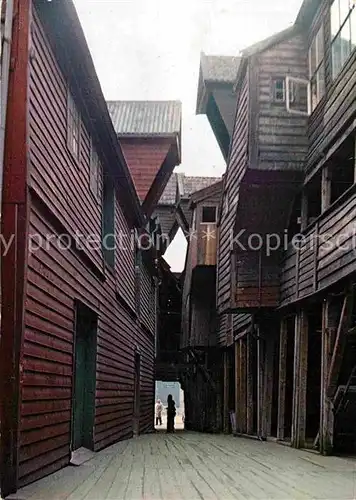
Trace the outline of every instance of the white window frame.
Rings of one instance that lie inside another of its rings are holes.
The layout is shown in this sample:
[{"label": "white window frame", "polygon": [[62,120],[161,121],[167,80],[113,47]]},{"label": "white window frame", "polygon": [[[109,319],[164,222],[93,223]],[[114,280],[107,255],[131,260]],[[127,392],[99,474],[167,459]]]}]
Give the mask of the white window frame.
[{"label": "white window frame", "polygon": [[[288,76],[286,78],[286,108],[289,113],[304,116],[309,116],[311,113],[311,102],[310,85],[310,81],[306,79]],[[304,84],[307,88],[307,111],[303,111],[294,109],[291,109],[290,104],[295,99],[291,100],[290,89],[290,83],[295,83]]]},{"label": "white window frame", "polygon": [[[325,95],[325,49],[324,30],[324,26],[325,25],[321,24],[318,29],[313,38],[308,50],[308,65],[309,69],[310,91],[309,89],[310,97],[310,108],[311,112],[317,107],[319,103]],[[312,95],[312,80],[316,78],[317,101],[313,108]],[[323,71],[324,83],[323,93],[321,94],[319,86],[320,81],[317,78],[320,71]],[[315,67],[312,71],[312,56],[312,49],[315,42],[316,53],[315,51],[315,58],[320,52],[320,58],[315,60]],[[319,44],[319,34],[321,34],[322,43],[320,48]]]},{"label": "white window frame", "polygon": [[[81,137],[81,120],[80,115],[72,95],[68,87],[67,92],[67,145],[73,157],[78,161],[80,157]],[[76,140],[77,146],[77,151],[73,147],[73,141]]]}]

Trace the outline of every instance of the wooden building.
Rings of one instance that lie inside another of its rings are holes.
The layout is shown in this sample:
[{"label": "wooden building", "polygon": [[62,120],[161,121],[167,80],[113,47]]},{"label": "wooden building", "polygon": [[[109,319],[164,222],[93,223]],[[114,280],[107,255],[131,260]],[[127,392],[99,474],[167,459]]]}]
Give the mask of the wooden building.
[{"label": "wooden building", "polygon": [[192,213],[189,234],[182,295],[182,320],[180,348],[184,355],[185,369],[182,375],[182,383],[185,393],[185,425],[187,429],[198,431],[217,431],[221,429],[221,412],[220,403],[221,388],[217,381],[221,367],[221,356],[217,349],[216,336],[217,321],[215,305],[216,301],[216,261],[217,229],[216,225],[222,188],[222,180],[191,194],[189,208]]},{"label": "wooden building", "polygon": [[[322,0],[305,0],[293,26],[243,51],[235,80],[236,112],[229,148],[222,203],[220,208],[217,283],[218,343],[225,352],[224,377],[224,423],[228,431],[228,413],[235,402],[236,433],[288,441],[295,447],[314,446],[324,453],[348,444],[354,447],[356,440],[355,416],[356,364],[354,333],[353,276],[355,272],[353,238],[353,208],[355,173],[355,63],[355,29],[356,9],[354,3]],[[223,129],[212,126],[216,136]]]},{"label": "wooden building", "polygon": [[[4,497],[21,486],[69,464],[74,452],[82,447],[95,451],[119,440],[153,430],[154,376],[155,348],[157,324],[157,251],[145,243],[150,240],[148,219],[169,175],[160,177],[162,183],[149,177],[155,184],[147,213],[139,198],[107,108],[87,45],[72,0],[15,0],[12,23],[11,66],[8,90],[1,223],[3,236],[10,244],[1,261],[1,316],[0,373],[1,415],[1,492]],[[169,154],[168,171],[179,160],[180,126],[176,126],[175,143],[156,162],[156,174]],[[180,123],[180,109],[174,106],[174,124]]]}]

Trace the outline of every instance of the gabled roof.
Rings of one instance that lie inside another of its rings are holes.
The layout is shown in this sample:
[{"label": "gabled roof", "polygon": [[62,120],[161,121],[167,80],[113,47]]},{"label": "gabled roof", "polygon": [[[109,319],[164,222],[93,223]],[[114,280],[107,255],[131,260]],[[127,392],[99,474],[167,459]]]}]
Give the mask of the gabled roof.
[{"label": "gabled roof", "polygon": [[215,183],[220,181],[222,179],[219,177],[208,177],[190,176],[186,176],[183,174],[177,174],[180,178],[181,182],[178,181],[179,198],[189,198],[194,192],[199,191],[210,186]]},{"label": "gabled roof", "polygon": [[207,82],[234,83],[237,73],[241,58],[240,57],[228,56],[207,55],[202,51],[200,61],[203,81]]},{"label": "gabled roof", "polygon": [[322,0],[304,0],[298,13],[296,18],[295,25],[301,26],[308,25],[310,24],[318,9],[322,2]]},{"label": "gabled roof", "polygon": [[221,178],[220,180],[210,185],[192,193],[190,198],[191,202],[191,204],[195,204],[209,197],[222,191],[223,185],[223,181]]},{"label": "gabled roof", "polygon": [[173,173],[170,178],[160,199],[158,203],[158,205],[167,205],[174,206],[176,202],[177,182],[177,174]]},{"label": "gabled roof", "polygon": [[258,42],[248,47],[242,51],[242,57],[248,57],[258,53],[260,53],[270,48],[279,43],[293,34],[295,30],[295,26],[294,25],[274,34],[269,37]]},{"label": "gabled roof", "polygon": [[178,135],[181,130],[181,101],[108,101],[107,104],[115,130],[118,136],[171,136]]}]

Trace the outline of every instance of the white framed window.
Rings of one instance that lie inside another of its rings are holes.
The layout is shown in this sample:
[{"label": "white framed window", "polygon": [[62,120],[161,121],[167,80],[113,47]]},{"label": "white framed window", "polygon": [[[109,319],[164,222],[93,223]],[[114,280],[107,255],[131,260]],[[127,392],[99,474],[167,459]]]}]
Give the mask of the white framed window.
[{"label": "white framed window", "polygon": [[100,200],[100,196],[101,180],[102,170],[100,161],[97,153],[92,143],[91,151],[90,168],[90,187],[91,191],[97,200]]},{"label": "white framed window", "polygon": [[309,66],[310,94],[311,111],[313,111],[321,100],[325,93],[325,80],[324,57],[324,30],[322,24],[317,33],[313,39],[308,52]]},{"label": "white framed window", "polygon": [[286,79],[286,107],[288,112],[292,114],[304,115],[309,116],[311,108],[310,99],[310,82],[305,79],[287,76]]},{"label": "white framed window", "polygon": [[276,102],[280,103],[284,103],[286,99],[286,92],[285,79],[281,77],[282,78],[273,78],[272,83],[273,97],[273,101]]},{"label": "white framed window", "polygon": [[73,98],[68,88],[67,97],[67,141],[68,147],[75,159],[79,160],[80,148],[80,130],[81,126],[80,117]]},{"label": "white framed window", "polygon": [[334,0],[331,5],[330,11],[331,33],[332,74],[333,78],[337,77],[352,51],[356,48],[356,4],[355,0]]}]

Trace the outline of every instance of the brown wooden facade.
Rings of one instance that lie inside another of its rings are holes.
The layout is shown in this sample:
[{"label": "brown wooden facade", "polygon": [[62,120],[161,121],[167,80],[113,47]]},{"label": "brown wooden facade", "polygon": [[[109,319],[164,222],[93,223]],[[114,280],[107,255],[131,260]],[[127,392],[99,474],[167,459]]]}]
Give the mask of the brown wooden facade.
[{"label": "brown wooden facade", "polygon": [[219,222],[219,240],[217,252],[217,303],[218,325],[216,340],[224,355],[223,380],[223,418],[225,432],[233,428],[237,434],[254,434],[263,439],[273,437],[299,447],[313,446],[324,453],[348,447],[355,452],[356,437],[354,392],[356,380],[356,357],[354,335],[354,242],[356,75],[355,27],[356,9],[353,2],[342,12],[337,1],[313,0],[303,2],[294,26],[245,50],[242,55],[234,87],[237,102],[235,120],[229,148]]},{"label": "brown wooden facade", "polygon": [[2,257],[1,270],[2,293],[0,362],[1,376],[1,493],[5,496],[26,484],[68,465],[75,450],[82,447],[97,451],[119,440],[153,430],[154,376],[158,302],[156,249],[148,249],[147,219],[138,197],[112,123],[73,3],[69,1],[15,0],[11,59],[14,65],[10,74],[5,151],[4,185],[1,224],[4,237],[15,241]]}]

